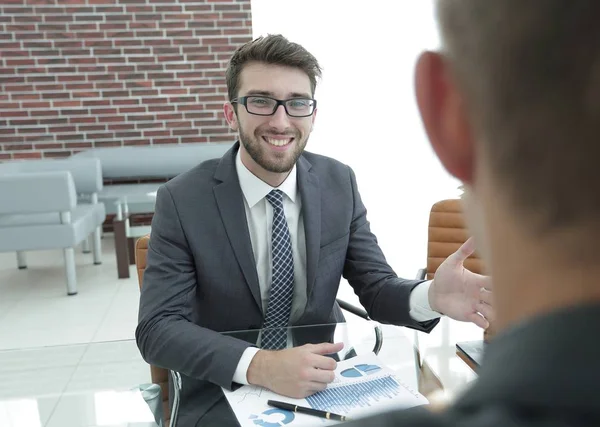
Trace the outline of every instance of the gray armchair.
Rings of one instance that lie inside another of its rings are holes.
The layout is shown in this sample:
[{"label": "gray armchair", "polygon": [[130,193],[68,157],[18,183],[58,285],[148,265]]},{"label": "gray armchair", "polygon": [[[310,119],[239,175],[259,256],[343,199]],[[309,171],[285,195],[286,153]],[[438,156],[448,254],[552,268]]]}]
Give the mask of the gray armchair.
[{"label": "gray armchair", "polygon": [[[102,178],[100,162],[96,159],[70,159],[66,160],[48,160],[6,163],[0,165],[0,245],[0,252],[16,252],[18,268],[27,268],[25,255],[25,251],[60,249],[64,251],[67,288],[68,296],[77,294],[74,249],[91,235],[93,242],[93,258],[95,264],[101,264],[101,251],[100,228],[105,218],[105,209],[103,203],[98,203],[97,194],[102,188]],[[90,201],[85,203],[78,202],[78,193]]]}]

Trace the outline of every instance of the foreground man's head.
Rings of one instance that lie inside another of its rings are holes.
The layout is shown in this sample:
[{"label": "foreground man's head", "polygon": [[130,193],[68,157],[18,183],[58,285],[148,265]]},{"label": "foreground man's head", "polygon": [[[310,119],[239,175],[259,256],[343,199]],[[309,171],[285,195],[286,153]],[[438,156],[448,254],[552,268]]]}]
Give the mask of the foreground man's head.
[{"label": "foreground man's head", "polygon": [[567,306],[600,301],[600,288],[596,279],[600,270],[600,26],[600,2],[563,0],[439,0],[437,6],[443,46],[440,53],[427,52],[420,57],[416,71],[417,98],[423,121],[432,146],[448,171],[466,185],[465,207],[468,223],[493,278],[498,327],[502,328],[532,316]]}]

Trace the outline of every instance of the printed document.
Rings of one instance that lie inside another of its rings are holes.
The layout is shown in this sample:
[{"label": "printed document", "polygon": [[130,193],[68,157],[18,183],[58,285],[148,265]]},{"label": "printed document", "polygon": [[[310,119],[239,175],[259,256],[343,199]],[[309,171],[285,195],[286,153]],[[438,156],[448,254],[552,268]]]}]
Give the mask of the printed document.
[{"label": "printed document", "polygon": [[335,379],[327,388],[304,399],[294,399],[282,396],[260,387],[250,385],[242,387],[234,391],[223,390],[226,397],[239,422],[242,427],[309,426],[322,426],[339,423],[310,415],[300,414],[267,406],[267,400],[277,400],[347,416],[349,419],[360,418],[370,414],[393,409],[402,409],[427,404],[427,399],[415,390],[409,389],[375,354],[371,353],[337,363]]}]

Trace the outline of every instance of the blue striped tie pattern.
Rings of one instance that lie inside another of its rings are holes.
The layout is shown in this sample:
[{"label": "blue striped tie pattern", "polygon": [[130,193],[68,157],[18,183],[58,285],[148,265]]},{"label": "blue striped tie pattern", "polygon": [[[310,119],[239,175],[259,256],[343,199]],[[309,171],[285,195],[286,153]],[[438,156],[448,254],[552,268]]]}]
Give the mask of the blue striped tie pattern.
[{"label": "blue striped tie pattern", "polygon": [[294,269],[290,235],[283,208],[283,193],[279,190],[272,190],[266,197],[273,208],[272,243],[272,279],[269,297],[261,342],[261,347],[265,349],[281,349],[286,347],[287,339],[287,330],[292,304],[294,281]]}]

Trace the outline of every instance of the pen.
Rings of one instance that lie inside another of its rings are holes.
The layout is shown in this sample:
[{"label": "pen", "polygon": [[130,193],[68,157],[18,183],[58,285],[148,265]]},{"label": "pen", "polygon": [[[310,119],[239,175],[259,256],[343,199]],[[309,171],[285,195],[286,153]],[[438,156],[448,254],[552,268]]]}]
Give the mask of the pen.
[{"label": "pen", "polygon": [[311,408],[304,407],[280,401],[268,400],[267,404],[276,408],[291,411],[297,413],[301,413],[315,416],[332,420],[343,421],[349,421],[349,419],[345,416],[333,413],[315,409]]}]

